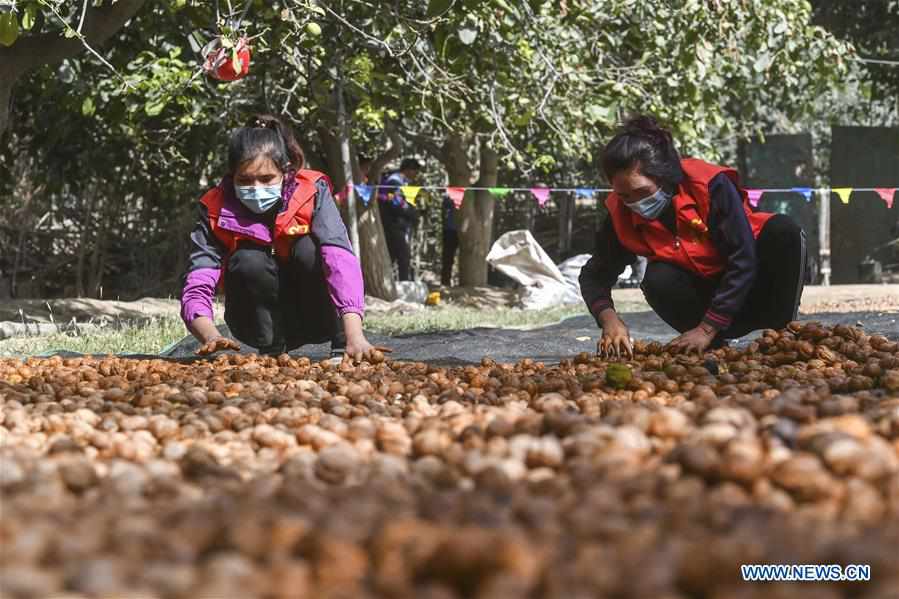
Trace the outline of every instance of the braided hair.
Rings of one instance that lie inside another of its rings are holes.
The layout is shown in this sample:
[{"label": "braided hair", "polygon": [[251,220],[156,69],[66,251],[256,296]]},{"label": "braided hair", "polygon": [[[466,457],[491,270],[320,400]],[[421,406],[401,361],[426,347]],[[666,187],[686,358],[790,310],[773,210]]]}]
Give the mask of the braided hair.
[{"label": "braided hair", "polygon": [[228,149],[228,164],[231,174],[235,173],[240,165],[262,156],[268,157],[284,173],[301,169],[305,162],[304,154],[290,127],[278,117],[270,114],[256,114],[250,118],[244,126],[233,131],[230,137]]}]

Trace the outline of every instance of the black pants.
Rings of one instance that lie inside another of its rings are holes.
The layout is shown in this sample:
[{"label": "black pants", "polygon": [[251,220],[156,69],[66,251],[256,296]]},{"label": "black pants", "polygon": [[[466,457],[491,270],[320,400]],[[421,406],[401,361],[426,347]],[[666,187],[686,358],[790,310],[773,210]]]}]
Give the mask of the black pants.
[{"label": "black pants", "polygon": [[459,245],[459,236],[457,231],[450,229],[443,229],[442,242],[442,258],[441,281],[442,285],[447,286],[451,285],[453,265]]},{"label": "black pants", "polygon": [[305,344],[331,341],[332,350],[345,348],[346,342],[342,321],[338,316],[329,294],[319,252],[312,238],[307,235],[299,238],[293,245],[289,260],[282,260],[271,255],[269,247],[243,242],[229,258],[225,275],[225,320],[233,336],[242,343],[259,349],[261,353],[279,353],[291,350]]},{"label": "black pants", "polygon": [[385,234],[388,250],[392,263],[397,264],[398,274],[398,280],[403,281],[412,281],[411,262],[411,255],[409,243],[409,231],[398,227],[385,227]]},{"label": "black pants", "polygon": [[[736,314],[730,327],[717,336],[722,339],[738,338],[758,329],[783,327],[796,317],[804,283],[806,255],[805,235],[801,228],[787,216],[778,214],[770,218],[763,227],[756,242],[758,269],[755,280],[742,309]],[[670,326],[681,333],[699,325],[717,288],[720,278],[703,278],[669,263],[655,261],[648,264],[641,287],[650,306]]]}]

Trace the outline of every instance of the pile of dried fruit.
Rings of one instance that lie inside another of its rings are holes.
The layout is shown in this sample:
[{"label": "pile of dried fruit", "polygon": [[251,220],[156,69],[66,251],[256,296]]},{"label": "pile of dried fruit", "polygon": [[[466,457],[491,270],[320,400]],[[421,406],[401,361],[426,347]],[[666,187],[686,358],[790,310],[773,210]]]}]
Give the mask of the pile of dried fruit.
[{"label": "pile of dried fruit", "polygon": [[[796,597],[895,597],[899,584],[899,359],[896,342],[852,328],[793,323],[784,331],[768,331],[746,349],[723,349],[703,357],[667,355],[660,344],[638,344],[635,360],[614,365],[584,353],[553,367],[531,361],[452,368],[397,362],[332,365],[302,359],[228,355],[190,364],[114,358],[0,360],[0,599],[63,597],[191,598],[410,597]],[[869,583],[752,585],[740,581],[740,563],[871,564]]]}]

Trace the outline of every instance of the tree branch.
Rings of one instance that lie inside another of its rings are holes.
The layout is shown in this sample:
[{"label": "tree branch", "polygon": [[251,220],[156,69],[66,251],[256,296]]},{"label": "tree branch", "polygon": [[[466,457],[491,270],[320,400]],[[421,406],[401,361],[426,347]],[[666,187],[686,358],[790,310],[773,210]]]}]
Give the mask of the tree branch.
[{"label": "tree branch", "polygon": [[385,133],[390,142],[389,146],[374,159],[371,164],[369,170],[369,183],[376,185],[380,179],[380,175],[384,167],[390,162],[399,157],[402,143],[399,133],[393,123],[389,120],[385,122]]},{"label": "tree branch", "polygon": [[404,128],[402,134],[424,149],[436,159],[442,163],[444,163],[446,159],[446,149],[438,145],[431,139],[420,134],[414,133]]},{"label": "tree branch", "polygon": [[[56,63],[78,54],[85,49],[84,44],[76,38],[66,38],[58,32],[24,36],[9,48],[0,48],[0,63],[10,65],[9,73],[14,80],[26,72],[41,65]],[[119,31],[145,4],[147,0],[120,0],[115,3],[89,9],[85,15],[82,30],[86,42],[92,46],[102,44]]]}]

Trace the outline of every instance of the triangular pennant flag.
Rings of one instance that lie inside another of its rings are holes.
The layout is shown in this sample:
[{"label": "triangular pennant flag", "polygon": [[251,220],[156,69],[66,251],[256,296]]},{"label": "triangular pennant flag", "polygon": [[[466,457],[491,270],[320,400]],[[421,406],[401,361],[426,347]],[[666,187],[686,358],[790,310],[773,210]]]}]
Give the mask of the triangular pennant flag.
[{"label": "triangular pennant flag", "polygon": [[850,198],[853,188],[833,188],[832,190],[840,199],[843,204],[849,204]]},{"label": "triangular pennant flag", "polygon": [[370,203],[373,189],[371,185],[359,184],[355,186],[355,188],[364,206],[366,206]]},{"label": "triangular pennant flag", "polygon": [[577,196],[582,197],[592,198],[594,194],[595,190],[591,188],[576,188],[575,192]]},{"label": "triangular pennant flag", "polygon": [[537,200],[540,207],[543,207],[548,200],[550,195],[550,188],[542,187],[535,187],[530,190]]},{"label": "triangular pennant flag", "polygon": [[402,193],[408,203],[412,205],[416,205],[416,198],[421,190],[421,186],[411,186],[407,185],[401,187]]},{"label": "triangular pennant flag", "polygon": [[447,193],[455,208],[457,209],[461,208],[465,192],[465,187],[447,187]]},{"label": "triangular pennant flag", "polygon": [[752,207],[757,208],[759,204],[761,197],[765,190],[759,189],[746,189],[747,194],[749,202]]},{"label": "triangular pennant flag", "polygon": [[488,190],[490,193],[498,198],[502,198],[509,194],[512,190],[508,188],[495,187],[493,188],[489,188]]},{"label": "triangular pennant flag", "polygon": [[352,184],[348,184],[334,196],[336,201],[339,203],[345,202],[347,198],[349,190],[352,188]]},{"label": "triangular pennant flag", "polygon": [[898,188],[875,188],[875,192],[884,200],[888,208],[891,209],[893,203],[893,199],[896,192]]},{"label": "triangular pennant flag", "polygon": [[812,198],[812,189],[807,187],[793,187],[792,191],[802,194],[807,202],[810,202]]}]

